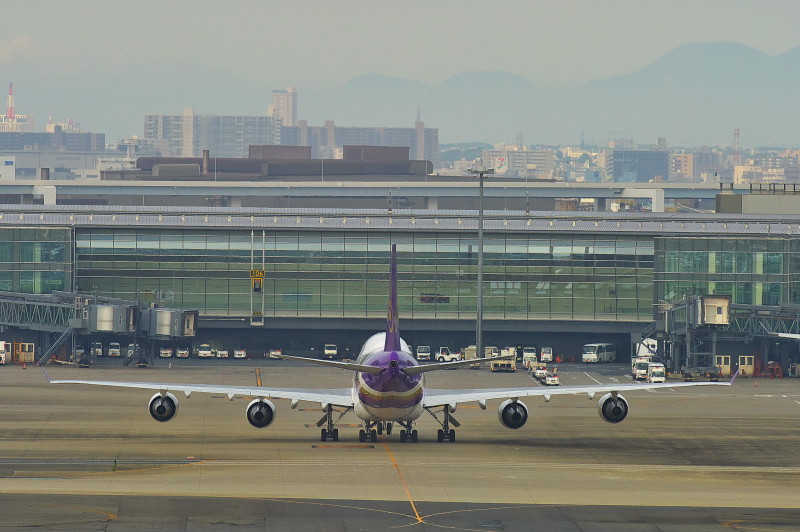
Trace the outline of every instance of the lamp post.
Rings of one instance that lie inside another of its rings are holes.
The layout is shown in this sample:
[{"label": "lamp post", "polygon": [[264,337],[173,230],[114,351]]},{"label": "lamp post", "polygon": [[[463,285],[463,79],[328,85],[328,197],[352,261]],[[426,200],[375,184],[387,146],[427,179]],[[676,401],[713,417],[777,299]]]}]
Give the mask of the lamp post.
[{"label": "lamp post", "polygon": [[476,357],[483,357],[482,334],[482,328],[483,310],[482,305],[483,283],[483,200],[484,196],[483,185],[484,180],[487,175],[494,174],[494,169],[484,169],[478,170],[470,169],[468,172],[479,177],[479,203],[478,226],[478,252],[477,275],[477,293],[476,316]]}]

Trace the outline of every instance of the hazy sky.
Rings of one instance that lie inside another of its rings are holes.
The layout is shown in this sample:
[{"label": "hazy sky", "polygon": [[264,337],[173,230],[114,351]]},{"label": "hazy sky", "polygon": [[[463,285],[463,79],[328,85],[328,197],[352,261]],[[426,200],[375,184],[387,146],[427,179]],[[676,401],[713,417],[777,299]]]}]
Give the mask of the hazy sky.
[{"label": "hazy sky", "polygon": [[[433,86],[455,74],[470,71],[503,70],[526,77],[538,85],[553,86],[609,77],[637,70],[685,42],[732,41],[746,44],[772,55],[800,46],[800,32],[796,31],[800,8],[798,0],[749,1],[733,0],[575,0],[447,1],[425,0],[381,1],[341,0],[328,2],[294,1],[147,0],[143,1],[91,0],[55,1],[28,0],[5,3],[6,24],[0,38],[0,86],[10,81],[24,85],[49,81],[75,84],[79,81],[155,77],[188,72],[197,67],[263,86],[265,95],[274,88],[297,86],[301,91],[341,84],[358,75],[373,72],[389,76],[411,78]],[[222,114],[230,111],[222,107],[204,111]]]}]

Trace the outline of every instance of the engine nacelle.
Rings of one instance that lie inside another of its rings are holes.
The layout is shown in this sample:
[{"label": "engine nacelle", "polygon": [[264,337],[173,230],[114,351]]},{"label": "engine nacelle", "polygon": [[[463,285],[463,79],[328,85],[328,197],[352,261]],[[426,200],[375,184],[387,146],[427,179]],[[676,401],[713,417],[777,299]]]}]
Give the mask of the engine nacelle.
[{"label": "engine nacelle", "polygon": [[266,399],[255,399],[249,403],[246,409],[246,414],[248,422],[253,426],[257,428],[264,428],[270,425],[275,420],[276,409],[273,403]]},{"label": "engine nacelle", "polygon": [[503,426],[512,429],[519,429],[525,424],[528,418],[528,410],[525,404],[520,401],[515,401],[508,399],[499,405],[498,413],[498,417]]},{"label": "engine nacelle", "polygon": [[598,412],[601,418],[610,423],[619,423],[625,419],[629,410],[628,403],[622,395],[617,395],[616,399],[610,392],[601,398],[598,403]]},{"label": "engine nacelle", "polygon": [[174,418],[177,412],[179,404],[177,397],[171,393],[167,393],[163,395],[161,393],[157,393],[149,400],[149,413],[156,421],[163,422],[167,422]]}]

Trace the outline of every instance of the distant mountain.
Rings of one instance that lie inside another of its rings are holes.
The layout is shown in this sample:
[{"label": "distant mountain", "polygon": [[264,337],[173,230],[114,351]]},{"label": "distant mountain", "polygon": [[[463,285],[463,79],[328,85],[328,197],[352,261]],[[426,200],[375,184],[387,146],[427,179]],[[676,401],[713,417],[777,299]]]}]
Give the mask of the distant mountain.
[{"label": "distant mountain", "polygon": [[335,92],[336,108],[304,105],[304,109],[321,121],[324,116],[340,125],[373,125],[390,124],[408,127],[413,123],[415,109],[419,106],[427,126],[439,128],[441,142],[473,139],[488,142],[513,142],[520,131],[528,143],[579,143],[581,131],[588,131],[586,138],[600,143],[622,135],[644,144],[655,144],[658,137],[666,137],[670,145],[728,144],[732,142],[733,128],[740,128],[743,145],[800,145],[800,105],[796,104],[795,87],[800,86],[800,48],[775,56],[770,56],[750,47],[736,43],[720,42],[683,45],[637,72],[566,88],[540,89],[522,77],[504,72],[459,73],[435,88],[408,80],[387,78],[374,74],[356,78]]},{"label": "distant mountain", "polygon": [[[721,42],[682,45],[639,71],[569,87],[539,88],[524,77],[506,72],[469,72],[458,74],[434,87],[414,80],[364,73],[339,87],[299,88],[299,116],[315,126],[332,119],[339,126],[412,127],[418,111],[427,126],[440,129],[440,142],[479,141],[491,143],[514,142],[520,132],[528,144],[577,144],[584,130],[586,141],[604,142],[618,135],[632,138],[639,143],[655,143],[658,137],[666,137],[669,145],[730,144],[734,128],[740,128],[742,146],[779,145],[794,147],[800,145],[800,107],[796,100],[796,88],[800,86],[800,48],[773,57],[743,44]],[[200,114],[265,114],[272,89],[284,86],[267,81],[262,74],[248,73],[249,78],[199,65],[143,65],[130,71],[100,72],[90,78],[80,72],[52,77],[49,73],[25,70],[31,67],[21,63],[3,68],[8,80],[15,83],[18,113],[34,113],[38,130],[42,130],[50,108],[59,121],[73,116],[85,130],[108,133],[109,140],[142,133],[143,117],[149,113],[177,114],[190,105]]]}]

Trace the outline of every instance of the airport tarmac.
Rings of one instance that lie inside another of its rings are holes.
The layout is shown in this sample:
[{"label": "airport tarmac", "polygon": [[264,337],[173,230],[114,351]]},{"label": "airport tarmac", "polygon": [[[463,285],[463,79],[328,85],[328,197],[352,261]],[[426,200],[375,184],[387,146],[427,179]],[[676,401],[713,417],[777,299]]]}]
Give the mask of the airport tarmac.
[{"label": "airport tarmac", "polygon": [[[731,387],[703,387],[626,393],[632,411],[624,422],[612,426],[597,416],[597,401],[583,395],[525,399],[531,413],[527,425],[514,432],[499,425],[496,400],[484,412],[471,403],[457,408],[457,443],[436,443],[436,422],[427,414],[419,420],[420,443],[400,443],[396,436],[380,436],[377,443],[358,443],[356,417],[349,413],[340,421],[340,442],[319,442],[319,405],[305,403],[293,411],[287,401],[277,400],[277,421],[266,429],[251,428],[244,416],[247,399],[211,394],[178,395],[181,407],[175,420],[163,424],[150,419],[146,404],[155,391],[48,384],[40,368],[0,367],[0,529],[97,530],[372,530],[404,526],[416,529],[601,531],[650,530],[800,530],[800,379],[740,379]],[[161,361],[147,369],[122,367],[120,360],[105,360],[94,368],[47,367],[52,378],[229,384],[254,384],[258,367],[264,386],[316,388],[349,387],[352,376],[347,372],[274,360]],[[462,388],[539,386],[523,372],[503,374],[463,369],[427,374],[430,388]],[[564,385],[627,382],[625,365],[582,366],[560,365],[559,375]]]}]

